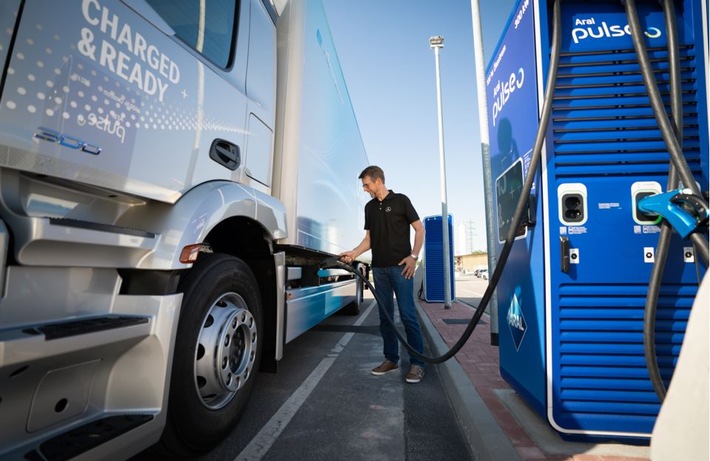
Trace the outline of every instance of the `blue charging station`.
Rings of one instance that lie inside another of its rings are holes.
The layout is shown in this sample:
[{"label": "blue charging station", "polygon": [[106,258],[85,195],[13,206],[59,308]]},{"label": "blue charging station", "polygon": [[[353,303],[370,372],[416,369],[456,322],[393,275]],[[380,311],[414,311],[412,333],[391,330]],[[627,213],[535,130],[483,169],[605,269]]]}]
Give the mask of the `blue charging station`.
[{"label": "blue charging station", "polygon": [[[645,87],[623,4],[617,0],[568,0],[561,3],[561,50],[551,114],[541,159],[531,193],[527,225],[521,226],[497,288],[499,324],[500,375],[564,438],[574,440],[648,440],[661,405],[649,377],[644,354],[644,307],[660,229],[660,218],[639,212],[636,204],[645,197],[668,190],[669,157]],[[499,253],[503,247],[528,169],[542,109],[549,66],[553,22],[550,1],[520,0],[514,9],[486,71],[493,204]],[[706,0],[679,0],[674,2],[680,53],[683,108],[683,155],[703,192],[708,189],[708,58]],[[655,348],[663,381],[668,385],[678,357],[689,312],[705,269],[696,260],[692,243],[674,233],[662,279],[655,328]],[[663,11],[657,0],[637,0],[636,4],[654,74],[665,104],[669,106],[668,34]]]},{"label": "blue charging station", "polygon": [[[441,216],[430,216],[424,218],[425,237],[424,246],[424,278],[423,283],[424,299],[428,302],[436,302],[440,303],[445,302],[444,258],[443,225]],[[453,217],[449,213],[448,222],[449,260],[450,290],[451,300],[455,299],[454,257],[453,250]]]}]

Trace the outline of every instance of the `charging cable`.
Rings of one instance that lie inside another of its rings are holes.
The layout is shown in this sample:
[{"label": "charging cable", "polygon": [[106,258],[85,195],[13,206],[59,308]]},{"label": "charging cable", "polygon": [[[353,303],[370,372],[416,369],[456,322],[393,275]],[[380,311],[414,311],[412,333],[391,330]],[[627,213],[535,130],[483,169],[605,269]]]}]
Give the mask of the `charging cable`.
[{"label": "charging cable", "polygon": [[[684,238],[689,236],[698,255],[708,265],[708,240],[697,229],[707,225],[707,200],[703,198],[682,151],[683,127],[683,104],[681,95],[678,35],[675,19],[675,8],[673,0],[662,0],[668,39],[669,67],[672,117],[675,123],[672,124],[665,109],[665,105],[658,88],[645,44],[636,6],[634,0],[623,0],[636,53],[653,112],[670,155],[668,182],[669,192],[660,197],[649,200],[639,207],[663,216],[656,257],[649,282],[644,313],[644,353],[649,376],[660,402],[665,399],[666,389],[660,373],[655,346],[655,319],[662,277],[670,245],[671,234],[674,227]],[[678,188],[679,178],[688,190],[673,190]]]}]

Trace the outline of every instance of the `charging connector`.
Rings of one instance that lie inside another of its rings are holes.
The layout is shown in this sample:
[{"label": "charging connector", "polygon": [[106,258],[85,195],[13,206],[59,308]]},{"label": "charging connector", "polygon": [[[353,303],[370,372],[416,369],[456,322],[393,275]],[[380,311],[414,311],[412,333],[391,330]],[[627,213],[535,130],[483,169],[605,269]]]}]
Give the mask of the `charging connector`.
[{"label": "charging connector", "polygon": [[634,221],[638,224],[643,225],[655,225],[660,223],[662,218],[660,215],[643,211],[638,207],[638,203],[644,198],[662,193],[662,187],[658,182],[652,181],[633,182],[631,189],[633,216]]}]

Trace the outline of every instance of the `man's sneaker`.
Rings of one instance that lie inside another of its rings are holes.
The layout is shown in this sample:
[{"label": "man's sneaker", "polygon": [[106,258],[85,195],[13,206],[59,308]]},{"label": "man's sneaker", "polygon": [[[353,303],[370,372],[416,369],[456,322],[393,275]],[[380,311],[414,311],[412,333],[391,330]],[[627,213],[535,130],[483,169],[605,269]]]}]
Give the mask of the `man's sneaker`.
[{"label": "man's sneaker", "polygon": [[419,383],[424,376],[425,373],[423,367],[418,365],[412,365],[406,377],[406,383]]},{"label": "man's sneaker", "polygon": [[376,376],[383,375],[391,371],[398,369],[398,365],[392,361],[386,360],[382,364],[371,370],[371,373]]}]

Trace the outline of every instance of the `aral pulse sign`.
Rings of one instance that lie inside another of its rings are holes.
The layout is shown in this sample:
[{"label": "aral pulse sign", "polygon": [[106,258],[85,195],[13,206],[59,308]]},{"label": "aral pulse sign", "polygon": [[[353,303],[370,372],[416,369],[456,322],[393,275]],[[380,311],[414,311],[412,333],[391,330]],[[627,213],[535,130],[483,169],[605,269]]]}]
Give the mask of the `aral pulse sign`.
[{"label": "aral pulse sign", "polygon": [[[614,24],[610,25],[605,21],[601,21],[599,25],[594,17],[589,18],[583,18],[575,19],[575,28],[572,29],[572,40],[577,44],[581,41],[587,39],[599,39],[619,37],[626,35],[631,36],[631,31],[629,25]],[[647,37],[652,39],[659,38],[662,33],[660,28],[650,26],[644,33]]]}]

